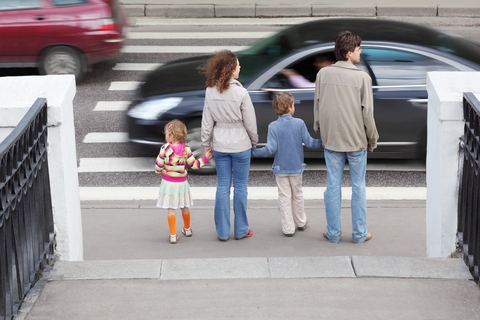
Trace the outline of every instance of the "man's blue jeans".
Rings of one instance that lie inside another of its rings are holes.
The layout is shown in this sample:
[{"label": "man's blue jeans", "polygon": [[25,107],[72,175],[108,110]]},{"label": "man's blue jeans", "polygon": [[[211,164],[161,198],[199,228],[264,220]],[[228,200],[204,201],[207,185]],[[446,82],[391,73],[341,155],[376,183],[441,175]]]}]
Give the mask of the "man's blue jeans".
[{"label": "man's blue jeans", "polygon": [[226,153],[213,151],[213,156],[215,160],[217,173],[217,184],[215,204],[214,217],[218,238],[224,240],[228,239],[230,232],[230,191],[233,179],[233,200],[234,222],[234,238],[243,238],[248,232],[249,227],[247,215],[247,194],[248,180],[251,157],[251,149],[237,153]]},{"label": "man's blue jeans", "polygon": [[340,216],[342,196],[341,190],[343,171],[347,159],[349,164],[350,179],[352,187],[351,209],[352,221],[352,241],[358,243],[364,242],[368,231],[366,225],[366,198],[365,179],[366,169],[367,151],[345,152],[336,152],[325,149],[324,152],[327,170],[327,187],[324,193],[324,199],[326,210],[327,227],[326,229],[328,239],[332,242],[339,242],[342,232]]}]

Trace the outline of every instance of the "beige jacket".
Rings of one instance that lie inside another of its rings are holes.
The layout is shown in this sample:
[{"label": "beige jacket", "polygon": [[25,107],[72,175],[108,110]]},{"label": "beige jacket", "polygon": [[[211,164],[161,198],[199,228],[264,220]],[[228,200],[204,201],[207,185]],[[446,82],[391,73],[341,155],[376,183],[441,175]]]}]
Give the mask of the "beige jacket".
[{"label": "beige jacket", "polygon": [[206,149],[210,148],[219,152],[233,153],[246,151],[256,145],[258,141],[256,118],[255,111],[250,97],[246,89],[237,80],[231,80],[229,89],[220,94],[216,87],[207,87],[203,112],[201,136],[202,140],[202,147]]},{"label": "beige jacket", "polygon": [[350,152],[369,149],[367,147],[376,148],[379,136],[376,128],[373,111],[373,96],[371,80],[369,75],[352,64],[345,61],[338,61],[333,65],[323,68],[317,73],[314,106],[314,130],[320,133],[324,148],[338,152]]}]

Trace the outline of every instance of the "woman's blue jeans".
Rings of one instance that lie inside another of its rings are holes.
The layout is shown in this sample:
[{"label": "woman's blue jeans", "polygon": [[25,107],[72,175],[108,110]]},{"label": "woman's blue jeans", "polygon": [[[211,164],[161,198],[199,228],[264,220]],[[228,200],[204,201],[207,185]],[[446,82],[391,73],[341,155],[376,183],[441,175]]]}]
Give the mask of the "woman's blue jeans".
[{"label": "woman's blue jeans", "polygon": [[228,153],[213,151],[213,156],[215,160],[217,173],[217,184],[215,204],[214,217],[218,238],[223,240],[228,239],[230,232],[230,191],[233,180],[233,189],[234,233],[234,238],[243,238],[248,232],[249,227],[247,215],[247,194],[248,180],[251,157],[251,149],[245,151],[236,153]]},{"label": "woman's blue jeans", "polygon": [[367,151],[345,152],[336,152],[325,149],[324,152],[327,170],[327,187],[324,193],[324,199],[326,210],[327,227],[326,229],[328,239],[332,242],[339,242],[342,231],[340,217],[342,196],[341,189],[343,173],[346,160],[348,160],[349,166],[350,179],[352,187],[351,209],[352,227],[352,241],[358,243],[364,242],[368,232],[366,224],[366,195],[365,182]]}]

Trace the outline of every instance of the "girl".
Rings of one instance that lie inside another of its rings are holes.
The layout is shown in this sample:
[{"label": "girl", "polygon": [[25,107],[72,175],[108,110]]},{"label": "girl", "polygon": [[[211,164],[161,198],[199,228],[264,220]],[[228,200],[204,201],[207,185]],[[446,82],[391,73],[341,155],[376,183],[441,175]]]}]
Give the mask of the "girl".
[{"label": "girl", "polygon": [[177,208],[181,209],[184,225],[181,232],[188,237],[192,236],[192,230],[190,226],[190,215],[189,208],[193,203],[191,197],[189,184],[187,180],[187,164],[193,169],[198,169],[207,163],[212,157],[212,151],[208,148],[201,159],[196,160],[190,148],[186,144],[187,130],[185,124],[178,120],[171,120],[165,127],[165,137],[167,142],[162,146],[156,159],[155,168],[155,174],[162,174],[162,179],[157,203],[157,207],[168,209],[168,221],[170,232],[169,240],[171,244],[175,244],[179,238],[176,232],[176,218],[175,213]]}]

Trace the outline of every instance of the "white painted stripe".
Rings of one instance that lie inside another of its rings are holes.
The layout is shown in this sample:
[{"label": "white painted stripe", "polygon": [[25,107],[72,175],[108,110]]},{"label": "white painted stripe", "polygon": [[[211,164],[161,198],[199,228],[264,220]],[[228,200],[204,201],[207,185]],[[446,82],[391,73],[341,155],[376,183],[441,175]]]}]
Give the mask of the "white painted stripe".
[{"label": "white painted stripe", "polygon": [[277,33],[275,32],[130,32],[127,36],[127,38],[132,39],[233,39],[264,38],[269,37]]},{"label": "white painted stripe", "polygon": [[155,157],[149,158],[132,157],[130,158],[80,158],[80,164],[78,168],[78,172],[145,172],[147,171],[154,172],[155,161]]},{"label": "white painted stripe", "polygon": [[206,18],[184,19],[161,18],[141,17],[137,17],[135,23],[136,26],[149,25],[165,25],[169,26],[174,25],[200,26],[207,25],[226,25],[230,26],[241,25],[260,25],[283,26],[294,25],[309,21],[322,19],[320,18],[308,18],[304,17],[300,18],[237,18],[233,19],[229,18]]},{"label": "white painted stripe", "polygon": [[[97,201],[110,200],[121,201],[156,200],[158,196],[158,187],[80,187],[80,201]],[[426,188],[420,187],[407,187],[403,188],[399,187],[366,187],[367,200],[426,200]],[[277,187],[248,187],[248,199],[253,200],[275,200],[279,197]],[[191,187],[192,196],[194,200],[214,200],[216,187]],[[304,200],[310,200],[323,199],[323,194],[326,187],[303,187]],[[351,188],[346,187],[342,189],[343,200],[351,200]]]},{"label": "white painted stripe", "polygon": [[143,82],[135,81],[112,81],[108,90],[113,91],[136,90],[135,89]]},{"label": "white painted stripe", "polygon": [[213,52],[225,49],[235,52],[243,50],[249,48],[249,46],[145,46],[139,45],[135,46],[127,45],[122,48],[121,52],[124,53],[213,53]]},{"label": "white painted stripe", "polygon": [[[131,157],[127,158],[81,158],[80,161],[79,172],[133,172],[137,171],[142,172],[154,171],[154,163],[155,159],[151,158]],[[411,164],[390,164],[390,166],[383,163],[379,163],[367,164],[367,171],[373,171],[385,170],[390,171],[425,171],[425,166],[420,162]],[[271,170],[271,162],[261,162],[259,163],[252,163],[250,171],[267,171]],[[321,170],[326,170],[326,166],[322,160],[317,163],[313,163],[309,160],[305,169],[306,171]],[[348,164],[344,169],[348,170]]]},{"label": "white painted stripe", "polygon": [[85,137],[83,143],[124,143],[128,142],[128,133],[124,132],[96,132],[92,133],[88,133]]},{"label": "white painted stripe", "polygon": [[162,65],[164,65],[160,63],[117,63],[112,69],[112,70],[119,71],[150,71],[155,69]]},{"label": "white painted stripe", "polygon": [[94,111],[126,111],[130,102],[131,101],[98,101],[94,109]]}]

